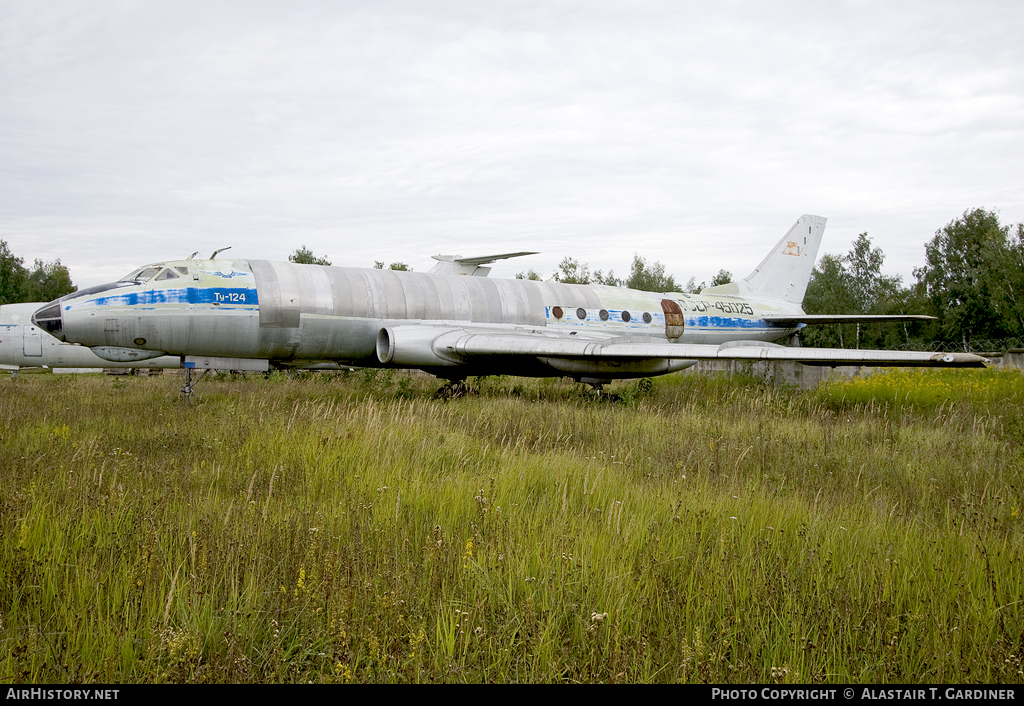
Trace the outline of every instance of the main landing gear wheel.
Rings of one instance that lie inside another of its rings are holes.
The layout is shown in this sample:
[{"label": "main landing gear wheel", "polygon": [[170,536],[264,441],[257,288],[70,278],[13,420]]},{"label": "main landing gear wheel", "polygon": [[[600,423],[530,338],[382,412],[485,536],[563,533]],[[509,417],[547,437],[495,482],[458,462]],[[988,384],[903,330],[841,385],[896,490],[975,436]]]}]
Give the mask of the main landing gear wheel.
[{"label": "main landing gear wheel", "polygon": [[610,380],[584,377],[576,381],[587,386],[585,394],[593,399],[601,401],[616,402],[621,401],[621,397],[617,394],[609,393],[604,390],[604,386],[610,382]]},{"label": "main landing gear wheel", "polygon": [[435,392],[434,399],[455,399],[478,394],[477,390],[464,381],[465,379],[446,381],[444,385]]}]

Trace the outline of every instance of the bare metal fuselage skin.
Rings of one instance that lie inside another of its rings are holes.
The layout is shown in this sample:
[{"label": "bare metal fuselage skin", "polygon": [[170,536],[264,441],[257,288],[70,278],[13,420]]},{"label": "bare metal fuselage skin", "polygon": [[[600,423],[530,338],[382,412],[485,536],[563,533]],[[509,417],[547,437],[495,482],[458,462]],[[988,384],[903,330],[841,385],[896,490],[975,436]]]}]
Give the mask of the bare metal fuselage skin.
[{"label": "bare metal fuselage skin", "polygon": [[16,370],[23,367],[41,367],[55,369],[150,368],[180,368],[180,358],[163,356],[147,359],[117,362],[103,359],[87,347],[74,345],[60,341],[31,323],[30,316],[44,304],[41,303],[19,303],[0,306],[0,368]]},{"label": "bare metal fuselage skin", "polygon": [[749,276],[737,282],[708,288],[697,294],[643,292],[624,288],[462,276],[478,259],[452,259],[431,273],[306,265],[258,260],[188,260],[148,265],[117,282],[87,289],[52,302],[32,315],[33,323],[60,339],[85,345],[107,360],[135,360],[167,354],[182,356],[184,367],[266,369],[270,363],[300,367],[319,365],[418,368],[455,381],[470,375],[570,376],[595,385],[612,379],[658,375],[682,369],[700,360],[793,361],[814,365],[908,365],[982,367],[985,359],[968,354],[893,351],[789,348],[771,343],[797,331],[805,322],[830,323],[875,320],[879,317],[803,314],[801,305],[825,226],[825,218],[804,213]]},{"label": "bare metal fuselage skin", "polygon": [[170,279],[117,283],[59,300],[60,320],[49,327],[56,336],[88,346],[124,347],[171,354],[265,359],[290,366],[329,361],[344,366],[418,367],[445,377],[486,374],[634,377],[671,372],[694,364],[693,359],[597,360],[514,355],[457,360],[425,350],[421,357],[389,359],[380,349],[384,330],[391,334],[385,343],[412,349],[443,331],[450,331],[572,336],[619,342],[719,344],[731,341],[773,341],[794,333],[796,325],[782,326],[764,321],[763,316],[800,312],[799,307],[784,301],[707,294],[655,293],[612,287],[272,262],[264,260],[185,260],[152,265],[180,275]]}]

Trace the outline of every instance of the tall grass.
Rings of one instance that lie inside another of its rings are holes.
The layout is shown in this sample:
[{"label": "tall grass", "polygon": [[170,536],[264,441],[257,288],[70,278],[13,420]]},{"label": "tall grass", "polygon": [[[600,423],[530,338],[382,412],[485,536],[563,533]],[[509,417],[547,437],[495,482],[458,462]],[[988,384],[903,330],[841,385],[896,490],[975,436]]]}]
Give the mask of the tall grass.
[{"label": "tall grass", "polygon": [[[875,393],[858,381],[805,393],[765,386],[752,379],[677,375],[647,383],[619,383],[620,403],[599,402],[569,383],[502,378],[478,379],[479,395],[450,401],[432,399],[436,380],[364,370],[348,376],[203,381],[197,403],[182,404],[173,379],[112,380],[96,376],[30,376],[3,383],[0,414],[0,680],[24,682],[476,682],[491,681],[922,682],[1019,681],[1022,675],[1021,479],[1022,455],[1020,377],[982,371],[929,378],[875,377]],[[936,378],[950,387],[944,399],[923,394]]]}]

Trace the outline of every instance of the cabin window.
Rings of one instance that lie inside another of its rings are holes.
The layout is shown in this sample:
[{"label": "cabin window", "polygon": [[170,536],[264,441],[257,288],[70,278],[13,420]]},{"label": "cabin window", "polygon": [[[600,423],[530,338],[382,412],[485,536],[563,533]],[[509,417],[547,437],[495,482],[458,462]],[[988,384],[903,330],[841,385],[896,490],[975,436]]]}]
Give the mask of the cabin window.
[{"label": "cabin window", "polygon": [[621,318],[623,322],[628,322],[631,320],[631,316],[629,312],[627,311],[622,311],[621,314]]},{"label": "cabin window", "polygon": [[650,313],[646,312],[643,315],[643,319],[644,323],[649,324],[651,323],[652,319],[652,317]]},{"label": "cabin window", "polygon": [[599,313],[599,315],[602,321],[608,321],[609,317],[609,314],[607,310],[603,309],[601,309]]},{"label": "cabin window", "polygon": [[564,313],[561,307],[556,306],[552,308],[552,315],[557,319],[561,319]]},{"label": "cabin window", "polygon": [[131,282],[142,283],[149,280],[161,270],[161,266],[148,266],[135,271],[119,280],[121,282]]},{"label": "cabin window", "polygon": [[585,309],[579,307],[576,311],[577,318],[581,320],[585,319],[586,317],[586,313]]}]

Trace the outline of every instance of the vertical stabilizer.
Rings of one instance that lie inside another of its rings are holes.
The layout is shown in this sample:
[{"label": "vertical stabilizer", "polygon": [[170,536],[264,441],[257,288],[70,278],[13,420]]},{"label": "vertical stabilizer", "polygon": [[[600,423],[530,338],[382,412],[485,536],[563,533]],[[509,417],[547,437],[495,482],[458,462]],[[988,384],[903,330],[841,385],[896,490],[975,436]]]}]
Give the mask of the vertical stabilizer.
[{"label": "vertical stabilizer", "polygon": [[750,275],[740,282],[727,284],[705,289],[704,292],[718,294],[735,294],[780,299],[797,304],[802,303],[813,269],[827,218],[806,214],[801,217]]}]

